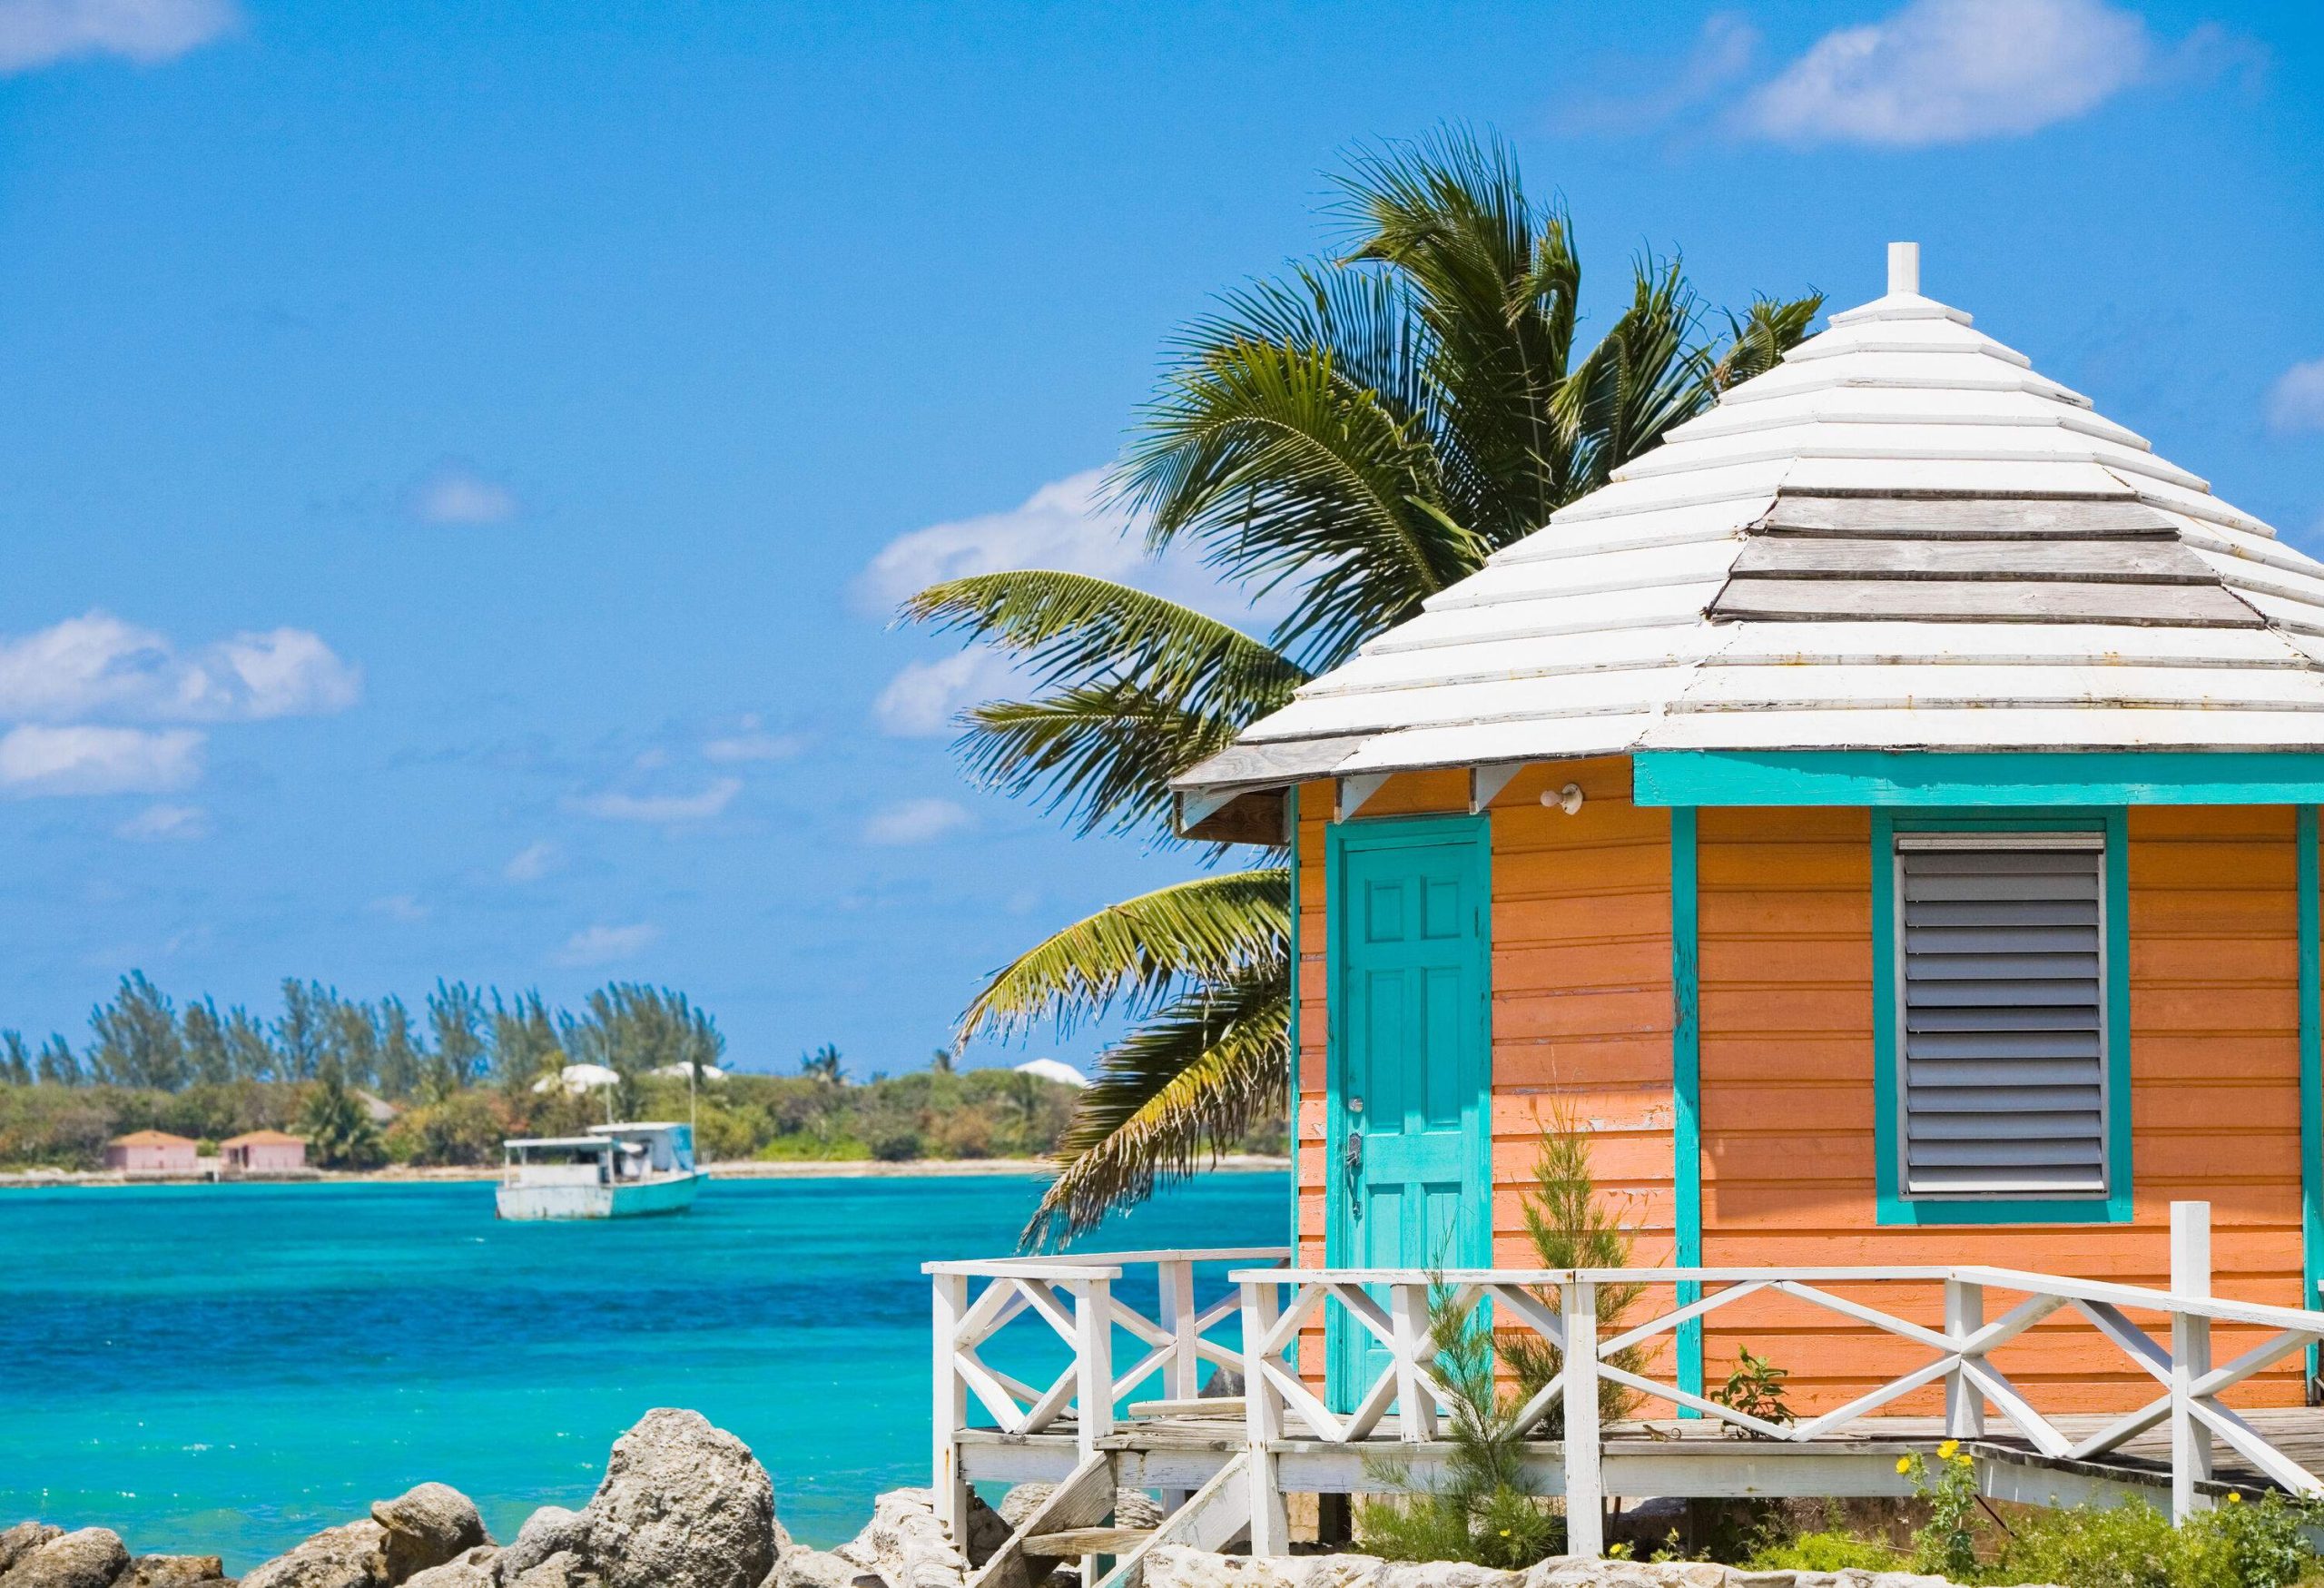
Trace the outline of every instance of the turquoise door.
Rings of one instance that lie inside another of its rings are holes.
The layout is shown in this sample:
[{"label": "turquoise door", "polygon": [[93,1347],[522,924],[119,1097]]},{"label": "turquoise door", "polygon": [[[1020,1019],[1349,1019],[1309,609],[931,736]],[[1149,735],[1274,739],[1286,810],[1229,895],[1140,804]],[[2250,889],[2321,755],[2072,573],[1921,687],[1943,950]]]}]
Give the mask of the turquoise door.
[{"label": "turquoise door", "polygon": [[[1339,1267],[1450,1268],[1487,1266],[1491,1254],[1489,828],[1483,816],[1354,822],[1331,828],[1332,1023],[1329,1086],[1327,1263]],[[1330,1326],[1330,1400],[1347,1410],[1386,1365],[1374,1336],[1334,1310]]]}]

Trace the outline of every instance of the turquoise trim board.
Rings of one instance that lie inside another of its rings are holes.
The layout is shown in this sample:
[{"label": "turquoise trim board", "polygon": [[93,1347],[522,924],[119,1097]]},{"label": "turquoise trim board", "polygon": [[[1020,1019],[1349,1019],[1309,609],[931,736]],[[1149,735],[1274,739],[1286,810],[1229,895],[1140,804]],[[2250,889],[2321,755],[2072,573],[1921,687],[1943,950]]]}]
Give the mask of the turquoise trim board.
[{"label": "turquoise trim board", "polygon": [[1288,943],[1291,995],[1288,1012],[1287,1140],[1290,1167],[1290,1229],[1288,1245],[1295,1265],[1299,1262],[1300,1215],[1299,1143],[1301,1093],[1301,1000],[1300,996],[1301,956],[1299,871],[1299,786],[1295,782],[1286,793],[1286,835],[1289,902]]},{"label": "turquoise trim board", "polygon": [[1634,798],[1641,805],[1800,805],[1902,807],[2324,804],[2324,753],[2206,754],[2160,752],[1975,753],[1854,751],[1777,752],[1641,751],[1634,758]]},{"label": "turquoise trim board", "polygon": [[[1327,953],[1332,991],[1328,1011],[1325,1259],[1327,1267],[1482,1267],[1492,1261],[1491,826],[1485,815],[1381,817],[1333,823],[1326,829]],[[1326,1321],[1329,1399],[1346,1410],[1377,1368],[1375,1341],[1336,1309]],[[1364,1136],[1361,1188],[1343,1180],[1347,1142],[1356,1129]]]},{"label": "turquoise trim board", "polygon": [[[2319,950],[2319,811],[2314,804],[2303,804],[2296,812],[2299,1033],[2301,1127],[2302,1242],[2303,1307],[2324,1306],[2318,1283],[2324,1278],[2324,952]],[[2312,1385],[2319,1371],[2319,1348],[2312,1343],[2306,1351],[2308,1377]]]},{"label": "turquoise trim board", "polygon": [[[2124,810],[2060,809],[2037,814],[1995,815],[1988,809],[1897,813],[1876,807],[1872,814],[1876,1168],[1876,1218],[1880,1225],[2003,1225],[2041,1223],[2123,1223],[2132,1217],[2132,1160],[2131,1098],[2127,820]],[[2102,1198],[1935,1198],[1905,1197],[1902,1191],[1901,1069],[1898,1061],[1897,908],[1895,893],[1894,837],[1897,832],[1931,830],[1955,832],[2095,831],[2105,833],[2104,893],[2106,1004],[2107,1194]]]},{"label": "turquoise trim board", "polygon": [[[1702,1222],[1698,843],[1697,811],[1691,807],[1676,807],[1670,812],[1670,839],[1673,1026],[1672,1050],[1674,1208],[1674,1267],[1702,1267]],[[1703,1323],[1697,1317],[1679,1324],[1676,1341],[1678,1386],[1698,1397],[1704,1393]],[[1699,1281],[1681,1281],[1675,1287],[1677,1303],[1683,1307],[1701,1299]],[[1679,1416],[1693,1418],[1701,1415],[1691,1407],[1681,1407]]]}]

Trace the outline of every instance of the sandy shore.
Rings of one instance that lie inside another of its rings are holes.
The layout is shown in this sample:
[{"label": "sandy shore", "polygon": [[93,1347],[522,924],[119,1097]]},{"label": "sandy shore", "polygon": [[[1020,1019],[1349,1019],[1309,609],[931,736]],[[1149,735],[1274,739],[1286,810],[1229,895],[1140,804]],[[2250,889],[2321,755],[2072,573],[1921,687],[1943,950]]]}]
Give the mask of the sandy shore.
[{"label": "sandy shore", "polygon": [[[1015,1176],[1047,1178],[1054,1168],[1043,1159],[998,1159],[891,1162],[866,1160],[807,1160],[724,1162],[704,1166],[713,1179],[875,1179]],[[500,1178],[497,1167],[396,1169],[360,1172],[311,1171],[298,1177],[264,1178],[245,1183],[286,1184],[405,1184],[491,1181]],[[202,1183],[184,1177],[128,1176],[113,1171],[33,1170],[0,1172],[0,1189],[63,1186],[108,1186]],[[1265,1172],[1288,1169],[1288,1158],[1236,1154],[1220,1158],[1215,1169],[1226,1172]]]}]

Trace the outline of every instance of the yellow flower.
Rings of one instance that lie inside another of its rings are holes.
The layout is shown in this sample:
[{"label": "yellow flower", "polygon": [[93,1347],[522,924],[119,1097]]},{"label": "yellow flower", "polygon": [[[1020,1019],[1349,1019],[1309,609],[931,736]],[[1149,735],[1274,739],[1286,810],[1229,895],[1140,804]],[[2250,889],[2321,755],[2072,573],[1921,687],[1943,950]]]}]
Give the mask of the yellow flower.
[{"label": "yellow flower", "polygon": [[1940,1459],[1951,1462],[1958,1453],[1960,1446],[1956,1440],[1947,1439],[1940,1444],[1936,1450]]},{"label": "yellow flower", "polygon": [[2226,1503],[2230,1504],[2239,1504],[2242,1503],[2243,1497],[2240,1492],[2230,1491],[2226,1498]]},{"label": "yellow flower", "polygon": [[1898,1475],[1909,1475],[1912,1465],[1910,1457],[1901,1457],[1896,1461],[1895,1469]]},{"label": "yellow flower", "polygon": [[1511,1530],[1504,1529],[1500,1531],[1500,1536],[1506,1538],[1511,1536]]}]

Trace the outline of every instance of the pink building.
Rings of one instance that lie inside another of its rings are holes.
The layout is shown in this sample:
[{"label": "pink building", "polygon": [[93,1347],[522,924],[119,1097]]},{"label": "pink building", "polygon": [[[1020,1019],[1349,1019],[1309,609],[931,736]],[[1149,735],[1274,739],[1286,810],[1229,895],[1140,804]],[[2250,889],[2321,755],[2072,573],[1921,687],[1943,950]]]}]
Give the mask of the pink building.
[{"label": "pink building", "polygon": [[105,1168],[132,1174],[181,1174],[190,1176],[198,1173],[197,1144],[193,1139],[146,1129],[111,1140],[105,1150]]},{"label": "pink building", "polygon": [[305,1165],[306,1142],[300,1138],[279,1131],[263,1129],[232,1137],[221,1144],[222,1169],[229,1174],[259,1175],[303,1171]]}]

